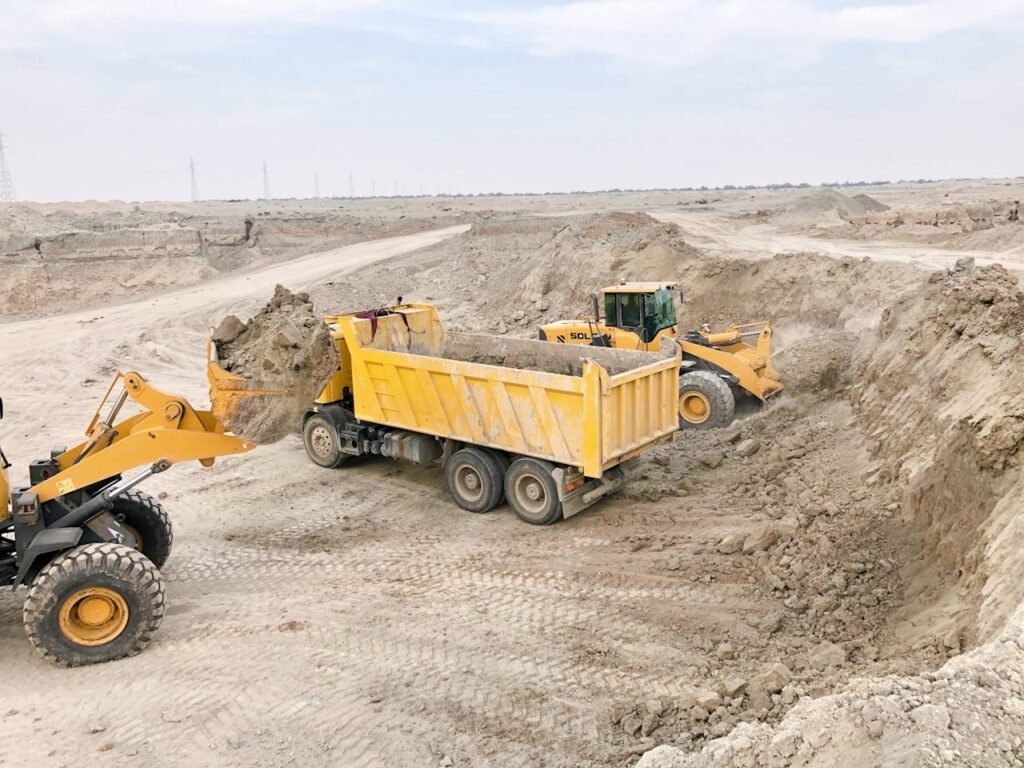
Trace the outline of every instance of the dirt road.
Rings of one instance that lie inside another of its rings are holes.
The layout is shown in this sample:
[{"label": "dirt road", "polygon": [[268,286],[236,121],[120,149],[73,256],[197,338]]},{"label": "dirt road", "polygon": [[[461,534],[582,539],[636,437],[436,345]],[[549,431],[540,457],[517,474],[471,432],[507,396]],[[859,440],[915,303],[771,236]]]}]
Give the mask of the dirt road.
[{"label": "dirt road", "polygon": [[1016,272],[1024,272],[1024,246],[998,253],[988,250],[950,249],[897,241],[862,241],[833,238],[826,239],[809,235],[784,233],[772,224],[756,223],[730,215],[713,211],[679,211],[651,210],[650,214],[660,220],[678,225],[692,244],[715,254],[743,257],[766,257],[776,253],[799,252],[821,253],[834,257],[868,258],[916,264],[926,270],[951,268],[958,258],[971,257],[980,265],[999,263]]}]

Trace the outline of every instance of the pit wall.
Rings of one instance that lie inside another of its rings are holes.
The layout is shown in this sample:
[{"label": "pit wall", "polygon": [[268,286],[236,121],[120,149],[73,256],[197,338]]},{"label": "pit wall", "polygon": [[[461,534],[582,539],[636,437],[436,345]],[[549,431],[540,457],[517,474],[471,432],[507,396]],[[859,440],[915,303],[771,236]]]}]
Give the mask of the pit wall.
[{"label": "pit wall", "polygon": [[861,427],[872,442],[875,463],[865,483],[893,485],[902,490],[900,506],[905,528],[903,568],[908,612],[892,621],[916,628],[920,642],[940,641],[955,655],[937,670],[911,676],[853,680],[839,694],[803,699],[777,724],[745,723],[693,753],[664,745],[644,755],[637,768],[707,768],[711,766],[952,765],[988,766],[1018,764],[1024,747],[1024,606],[1024,480],[1018,448],[1024,443],[1024,393],[1018,381],[1024,358],[1024,295],[1002,266],[977,269],[968,259],[949,272],[937,273],[884,311],[878,329],[863,334],[850,362],[854,374],[849,392]]}]

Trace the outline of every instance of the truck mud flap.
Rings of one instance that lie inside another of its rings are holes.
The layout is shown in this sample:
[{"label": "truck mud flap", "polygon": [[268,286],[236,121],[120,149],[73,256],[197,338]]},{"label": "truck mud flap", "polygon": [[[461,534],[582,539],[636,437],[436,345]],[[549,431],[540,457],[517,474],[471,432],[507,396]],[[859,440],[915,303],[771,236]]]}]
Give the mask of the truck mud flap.
[{"label": "truck mud flap", "polygon": [[[557,467],[552,474],[558,486],[563,510],[563,518],[568,518],[588,508],[602,498],[618,490],[625,484],[626,474],[621,468],[617,467],[604,473],[600,479],[586,479],[577,471]],[[577,479],[583,479],[582,483],[576,485]],[[572,490],[566,491],[567,486]]]}]

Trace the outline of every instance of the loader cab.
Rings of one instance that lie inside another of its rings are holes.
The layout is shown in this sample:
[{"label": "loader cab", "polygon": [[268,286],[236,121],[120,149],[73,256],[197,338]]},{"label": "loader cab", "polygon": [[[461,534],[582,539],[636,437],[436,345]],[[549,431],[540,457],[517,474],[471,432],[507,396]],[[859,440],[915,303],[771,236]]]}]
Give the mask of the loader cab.
[{"label": "loader cab", "polygon": [[651,344],[665,329],[675,329],[677,325],[675,306],[674,304],[676,283],[622,283],[599,291],[603,303],[604,323],[608,326],[635,333],[643,344]]}]

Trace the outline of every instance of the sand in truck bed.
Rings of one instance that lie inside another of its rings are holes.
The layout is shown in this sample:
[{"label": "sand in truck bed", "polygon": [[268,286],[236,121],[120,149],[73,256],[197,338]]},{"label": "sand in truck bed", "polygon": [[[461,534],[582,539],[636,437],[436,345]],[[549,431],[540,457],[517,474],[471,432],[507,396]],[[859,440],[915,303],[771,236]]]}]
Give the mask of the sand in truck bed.
[{"label": "sand in truck bed", "polygon": [[276,442],[297,430],[304,411],[320,393],[338,369],[339,358],[329,330],[316,312],[306,293],[295,294],[278,284],[270,302],[246,324],[233,315],[225,317],[214,332],[213,337],[221,367],[247,380],[254,388],[289,391],[291,395],[257,395],[244,398],[226,418],[226,426],[235,433],[257,444]]}]

